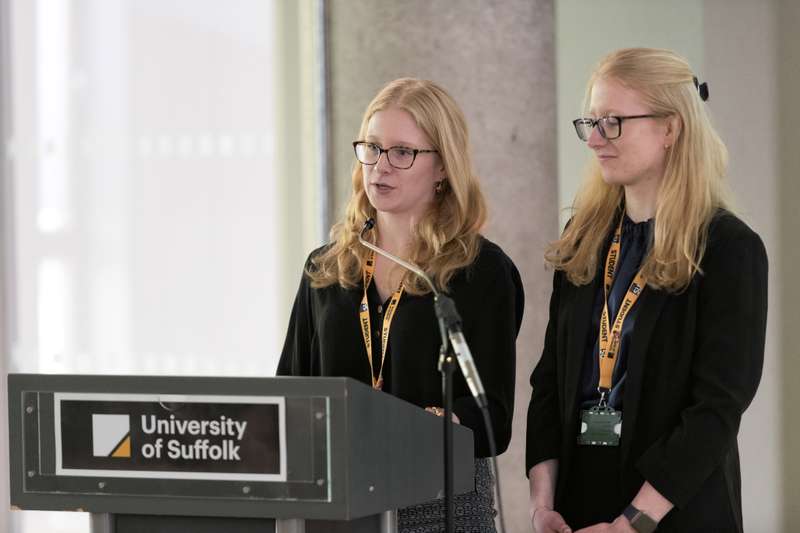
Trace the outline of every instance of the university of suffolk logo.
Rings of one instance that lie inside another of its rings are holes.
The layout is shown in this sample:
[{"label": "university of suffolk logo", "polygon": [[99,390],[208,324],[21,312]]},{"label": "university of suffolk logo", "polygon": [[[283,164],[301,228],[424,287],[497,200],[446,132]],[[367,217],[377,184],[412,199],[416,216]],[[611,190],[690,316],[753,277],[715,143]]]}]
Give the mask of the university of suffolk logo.
[{"label": "university of suffolk logo", "polygon": [[131,458],[130,420],[129,415],[113,414],[92,414],[93,455],[97,457]]}]

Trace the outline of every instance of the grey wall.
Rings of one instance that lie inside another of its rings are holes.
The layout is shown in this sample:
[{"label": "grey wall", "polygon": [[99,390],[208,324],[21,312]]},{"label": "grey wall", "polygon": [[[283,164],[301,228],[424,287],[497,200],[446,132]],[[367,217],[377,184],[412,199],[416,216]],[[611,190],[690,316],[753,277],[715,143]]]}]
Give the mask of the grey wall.
[{"label": "grey wall", "polygon": [[527,307],[518,345],[517,401],[511,450],[501,457],[501,473],[508,531],[529,532],[528,491],[524,468],[525,414],[530,393],[528,378],[541,349],[550,289],[550,274],[544,270],[542,256],[545,243],[557,235],[556,193],[555,118],[555,82],[553,36],[553,3],[549,0],[514,0],[502,2],[462,1],[455,10],[452,2],[421,0],[392,3],[357,1],[329,3],[330,107],[333,176],[337,198],[335,216],[340,216],[350,191],[350,172],[353,159],[350,143],[357,134],[364,108],[386,82],[405,75],[434,80],[448,90],[462,107],[469,123],[477,170],[482,179],[490,208],[490,219],[486,236],[501,245],[517,264],[525,284]]},{"label": "grey wall", "polygon": [[796,452],[800,447],[800,417],[793,408],[800,404],[800,389],[797,384],[800,367],[800,330],[797,326],[800,309],[800,280],[797,275],[800,270],[800,210],[797,205],[800,200],[800,152],[798,148],[797,133],[800,122],[800,107],[797,102],[800,91],[800,38],[797,31],[797,24],[800,19],[800,3],[793,0],[780,0],[773,14],[776,27],[777,69],[777,97],[774,104],[777,125],[778,177],[776,206],[766,206],[771,210],[777,208],[777,236],[780,255],[777,261],[773,258],[772,267],[777,284],[776,291],[780,296],[776,320],[781,350],[781,411],[766,415],[781,422],[783,451],[781,469],[783,481],[780,488],[784,497],[784,531],[793,531],[800,522],[800,458]]}]

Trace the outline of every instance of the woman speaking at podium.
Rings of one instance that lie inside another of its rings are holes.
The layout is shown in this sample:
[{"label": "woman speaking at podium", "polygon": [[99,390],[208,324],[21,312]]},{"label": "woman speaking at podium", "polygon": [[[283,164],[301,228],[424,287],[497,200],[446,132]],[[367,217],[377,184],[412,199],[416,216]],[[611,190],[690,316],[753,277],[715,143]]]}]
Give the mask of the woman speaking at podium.
[{"label": "woman speaking at podium", "polygon": [[[383,88],[367,107],[354,148],[355,156],[351,195],[344,218],[332,227],[330,243],[310,253],[293,307],[285,343],[277,371],[278,375],[313,376],[349,376],[441,416],[441,376],[437,368],[441,340],[431,291],[423,279],[358,243],[369,219],[375,222],[363,235],[382,249],[422,267],[440,291],[452,296],[463,322],[462,328],[486,391],[498,454],[507,448],[511,435],[515,378],[515,342],[522,318],[524,295],[518,270],[502,249],[479,234],[486,217],[485,201],[471,162],[467,127],[462,111],[443,89],[429,81],[406,78],[393,81]],[[494,532],[493,486],[488,441],[481,413],[460,372],[454,372],[454,420],[474,431],[476,491],[455,497],[455,530]],[[438,532],[444,528],[444,505],[442,499],[398,511],[399,529],[406,532]]]},{"label": "woman speaking at podium", "polygon": [[589,81],[585,115],[573,122],[578,137],[594,152],[589,174],[575,201],[573,219],[545,256],[555,271],[543,354],[532,375],[533,393],[528,414],[527,465],[530,478],[532,523],[536,533],[575,532],[742,532],[740,477],[737,434],[741,417],[757,390],[763,362],[767,306],[767,258],[761,238],[727,209],[725,174],[727,150],[711,125],[706,106],[708,86],[697,79],[686,61],[667,49],[621,49],[602,60]]}]

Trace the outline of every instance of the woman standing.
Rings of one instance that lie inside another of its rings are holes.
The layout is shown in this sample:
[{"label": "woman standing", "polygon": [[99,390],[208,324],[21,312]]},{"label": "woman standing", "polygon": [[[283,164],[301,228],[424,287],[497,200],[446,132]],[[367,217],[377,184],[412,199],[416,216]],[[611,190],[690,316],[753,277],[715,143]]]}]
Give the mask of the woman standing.
[{"label": "woman standing", "polygon": [[[505,252],[479,234],[486,215],[484,199],[471,164],[467,128],[462,112],[444,90],[428,80],[398,79],[384,87],[367,107],[354,148],[356,159],[352,176],[352,193],[344,218],[331,229],[331,243],[310,254],[293,308],[278,375],[349,376],[441,415],[441,377],[437,369],[440,339],[431,292],[422,279],[360,245],[357,239],[368,219],[375,219],[375,227],[367,234],[379,247],[421,266],[438,287],[453,298],[463,320],[463,330],[486,390],[498,454],[506,449],[510,440],[514,398],[515,342],[522,316],[524,297],[518,271]],[[474,431],[476,460],[476,491],[456,498],[456,530],[461,531],[494,531],[493,482],[488,462],[489,448],[482,415],[459,372],[454,375],[454,419]],[[401,532],[440,532],[444,522],[444,505],[441,500],[399,511]]]},{"label": "woman standing", "polygon": [[727,152],[710,123],[706,108],[707,84],[699,84],[686,61],[668,50],[624,49],[604,57],[588,83],[585,116],[574,121],[576,132],[594,153],[590,172],[574,203],[574,215],[560,239],[552,244],[545,258],[555,269],[544,352],[532,375],[533,392],[528,414],[527,469],[530,479],[532,524],[537,533],[583,528],[587,531],[742,531],[740,476],[737,436],[741,416],[756,392],[762,369],[767,307],[767,257],[760,237],[729,211],[724,180]]}]

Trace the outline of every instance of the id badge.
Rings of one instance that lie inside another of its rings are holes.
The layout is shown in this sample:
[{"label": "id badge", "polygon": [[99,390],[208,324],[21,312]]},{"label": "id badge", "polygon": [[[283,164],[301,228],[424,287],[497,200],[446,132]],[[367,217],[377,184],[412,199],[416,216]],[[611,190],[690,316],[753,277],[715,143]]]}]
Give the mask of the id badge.
[{"label": "id badge", "polygon": [[596,406],[586,410],[581,410],[581,422],[580,433],[577,439],[579,445],[608,446],[618,446],[621,434],[622,422],[622,412],[607,406]]}]

